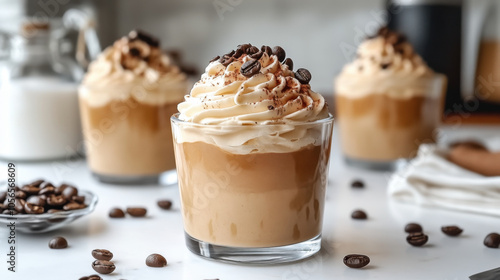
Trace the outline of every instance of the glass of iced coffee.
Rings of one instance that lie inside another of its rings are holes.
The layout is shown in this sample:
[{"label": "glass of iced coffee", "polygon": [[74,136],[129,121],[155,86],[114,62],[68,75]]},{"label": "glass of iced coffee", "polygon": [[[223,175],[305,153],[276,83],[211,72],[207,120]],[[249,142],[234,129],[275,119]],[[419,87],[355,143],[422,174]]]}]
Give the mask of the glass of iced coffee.
[{"label": "glass of iced coffee", "polygon": [[199,82],[195,84],[190,93],[178,107],[180,113],[172,116],[172,126],[186,240],[189,250],[200,256],[230,262],[265,264],[293,261],[313,255],[320,250],[323,211],[327,178],[333,120],[321,95],[312,91],[309,82],[311,78],[309,71],[303,68],[293,72],[291,59],[285,59],[285,51],[280,47],[271,48],[263,45],[261,49],[245,43],[233,51],[212,61],[207,67]]},{"label": "glass of iced coffee", "polygon": [[95,177],[103,182],[124,184],[157,183],[159,174],[171,170],[175,173],[175,165],[170,120],[171,115],[177,112],[177,105],[188,91],[187,77],[175,66],[171,64],[169,58],[160,51],[158,40],[143,32],[133,30],[128,36],[120,39],[102,53],[96,61],[92,62],[82,84],[79,89],[79,99],[88,164]]},{"label": "glass of iced coffee", "polygon": [[420,144],[435,142],[436,129],[441,120],[444,96],[446,89],[446,77],[431,70],[402,35],[391,31],[386,28],[382,28],[375,37],[369,38],[359,46],[356,59],[345,67],[335,81],[335,100],[336,116],[339,126],[342,149],[346,160],[348,164],[371,169],[388,170],[396,168],[397,164],[415,156]]}]

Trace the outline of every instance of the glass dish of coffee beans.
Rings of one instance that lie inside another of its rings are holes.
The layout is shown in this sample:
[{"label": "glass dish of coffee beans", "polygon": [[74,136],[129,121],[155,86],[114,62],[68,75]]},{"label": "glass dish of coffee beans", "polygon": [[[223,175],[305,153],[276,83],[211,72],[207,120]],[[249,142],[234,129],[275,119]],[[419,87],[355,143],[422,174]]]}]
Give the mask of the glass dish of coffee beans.
[{"label": "glass dish of coffee beans", "polygon": [[91,213],[94,209],[98,201],[97,195],[89,191],[80,190],[75,186],[68,184],[55,185],[48,181],[42,180],[37,180],[21,186],[9,186],[7,182],[0,182],[0,224],[15,227],[16,230],[27,233],[39,233],[51,231],[62,227],[81,217]]}]

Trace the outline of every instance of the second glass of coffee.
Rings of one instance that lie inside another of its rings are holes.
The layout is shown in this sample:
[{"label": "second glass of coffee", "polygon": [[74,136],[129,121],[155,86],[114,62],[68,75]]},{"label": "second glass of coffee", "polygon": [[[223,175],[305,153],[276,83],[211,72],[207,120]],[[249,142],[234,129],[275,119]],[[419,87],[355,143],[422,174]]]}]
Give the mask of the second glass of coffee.
[{"label": "second glass of coffee", "polygon": [[161,173],[175,168],[170,121],[170,116],[177,112],[177,104],[182,100],[188,89],[186,76],[175,66],[171,64],[169,58],[160,52],[158,40],[143,32],[132,31],[127,37],[123,37],[102,53],[96,61],[92,62],[79,90],[80,107],[88,161],[92,173],[101,181],[111,183],[156,183]]}]

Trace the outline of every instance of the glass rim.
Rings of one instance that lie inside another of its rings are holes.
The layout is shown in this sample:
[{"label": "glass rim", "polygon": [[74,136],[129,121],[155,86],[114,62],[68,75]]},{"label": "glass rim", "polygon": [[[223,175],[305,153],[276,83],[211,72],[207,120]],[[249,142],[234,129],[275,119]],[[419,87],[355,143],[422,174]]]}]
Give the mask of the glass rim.
[{"label": "glass rim", "polygon": [[179,112],[171,116],[170,120],[175,124],[184,124],[192,126],[208,128],[220,128],[222,127],[227,128],[241,128],[243,127],[247,128],[270,127],[277,127],[289,125],[299,126],[314,125],[322,124],[333,123],[335,117],[329,112],[327,118],[320,119],[313,121],[299,121],[291,123],[281,123],[261,124],[239,125],[233,124],[229,125],[219,124],[205,124],[195,123],[187,121],[182,120],[178,118],[180,114]]}]

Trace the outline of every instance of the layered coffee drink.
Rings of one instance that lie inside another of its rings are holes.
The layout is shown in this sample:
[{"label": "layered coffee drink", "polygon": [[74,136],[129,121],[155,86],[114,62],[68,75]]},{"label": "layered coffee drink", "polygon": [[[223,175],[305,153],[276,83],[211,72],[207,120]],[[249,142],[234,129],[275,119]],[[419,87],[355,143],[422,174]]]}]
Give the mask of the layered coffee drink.
[{"label": "layered coffee drink", "polygon": [[[311,76],[308,70],[302,68],[294,72],[292,59],[286,59],[285,51],[280,47],[271,48],[267,46],[260,48],[245,43],[233,51],[215,59],[207,67],[205,72],[182,103],[178,107],[180,114],[172,118],[175,150],[184,224],[189,249],[203,256],[230,261],[273,261],[277,262],[295,260],[313,254],[319,250],[331,139],[332,121],[323,97],[311,90],[309,83]],[[217,247],[217,254],[199,251],[203,244]],[[287,245],[297,245],[295,255]]]},{"label": "layered coffee drink", "polygon": [[443,75],[437,74],[429,68],[402,35],[382,28],[376,36],[368,39],[359,46],[356,60],[345,66],[335,81],[335,96],[337,119],[340,126],[340,133],[342,149],[349,162],[363,162],[377,169],[377,165],[383,168],[389,163],[401,158],[406,159],[414,157],[420,144],[435,142],[436,130],[441,118],[444,93],[446,89],[446,79]]},{"label": "layered coffee drink", "polygon": [[175,66],[171,64],[169,58],[160,51],[158,40],[142,32],[132,31],[127,37],[123,37],[102,53],[96,61],[92,62],[79,90],[80,108],[89,166],[93,173],[102,181],[121,183],[128,183],[155,180],[159,174],[165,171],[175,169],[175,163],[171,133],[170,116],[177,112],[177,104],[181,101],[188,90],[186,76]]}]

